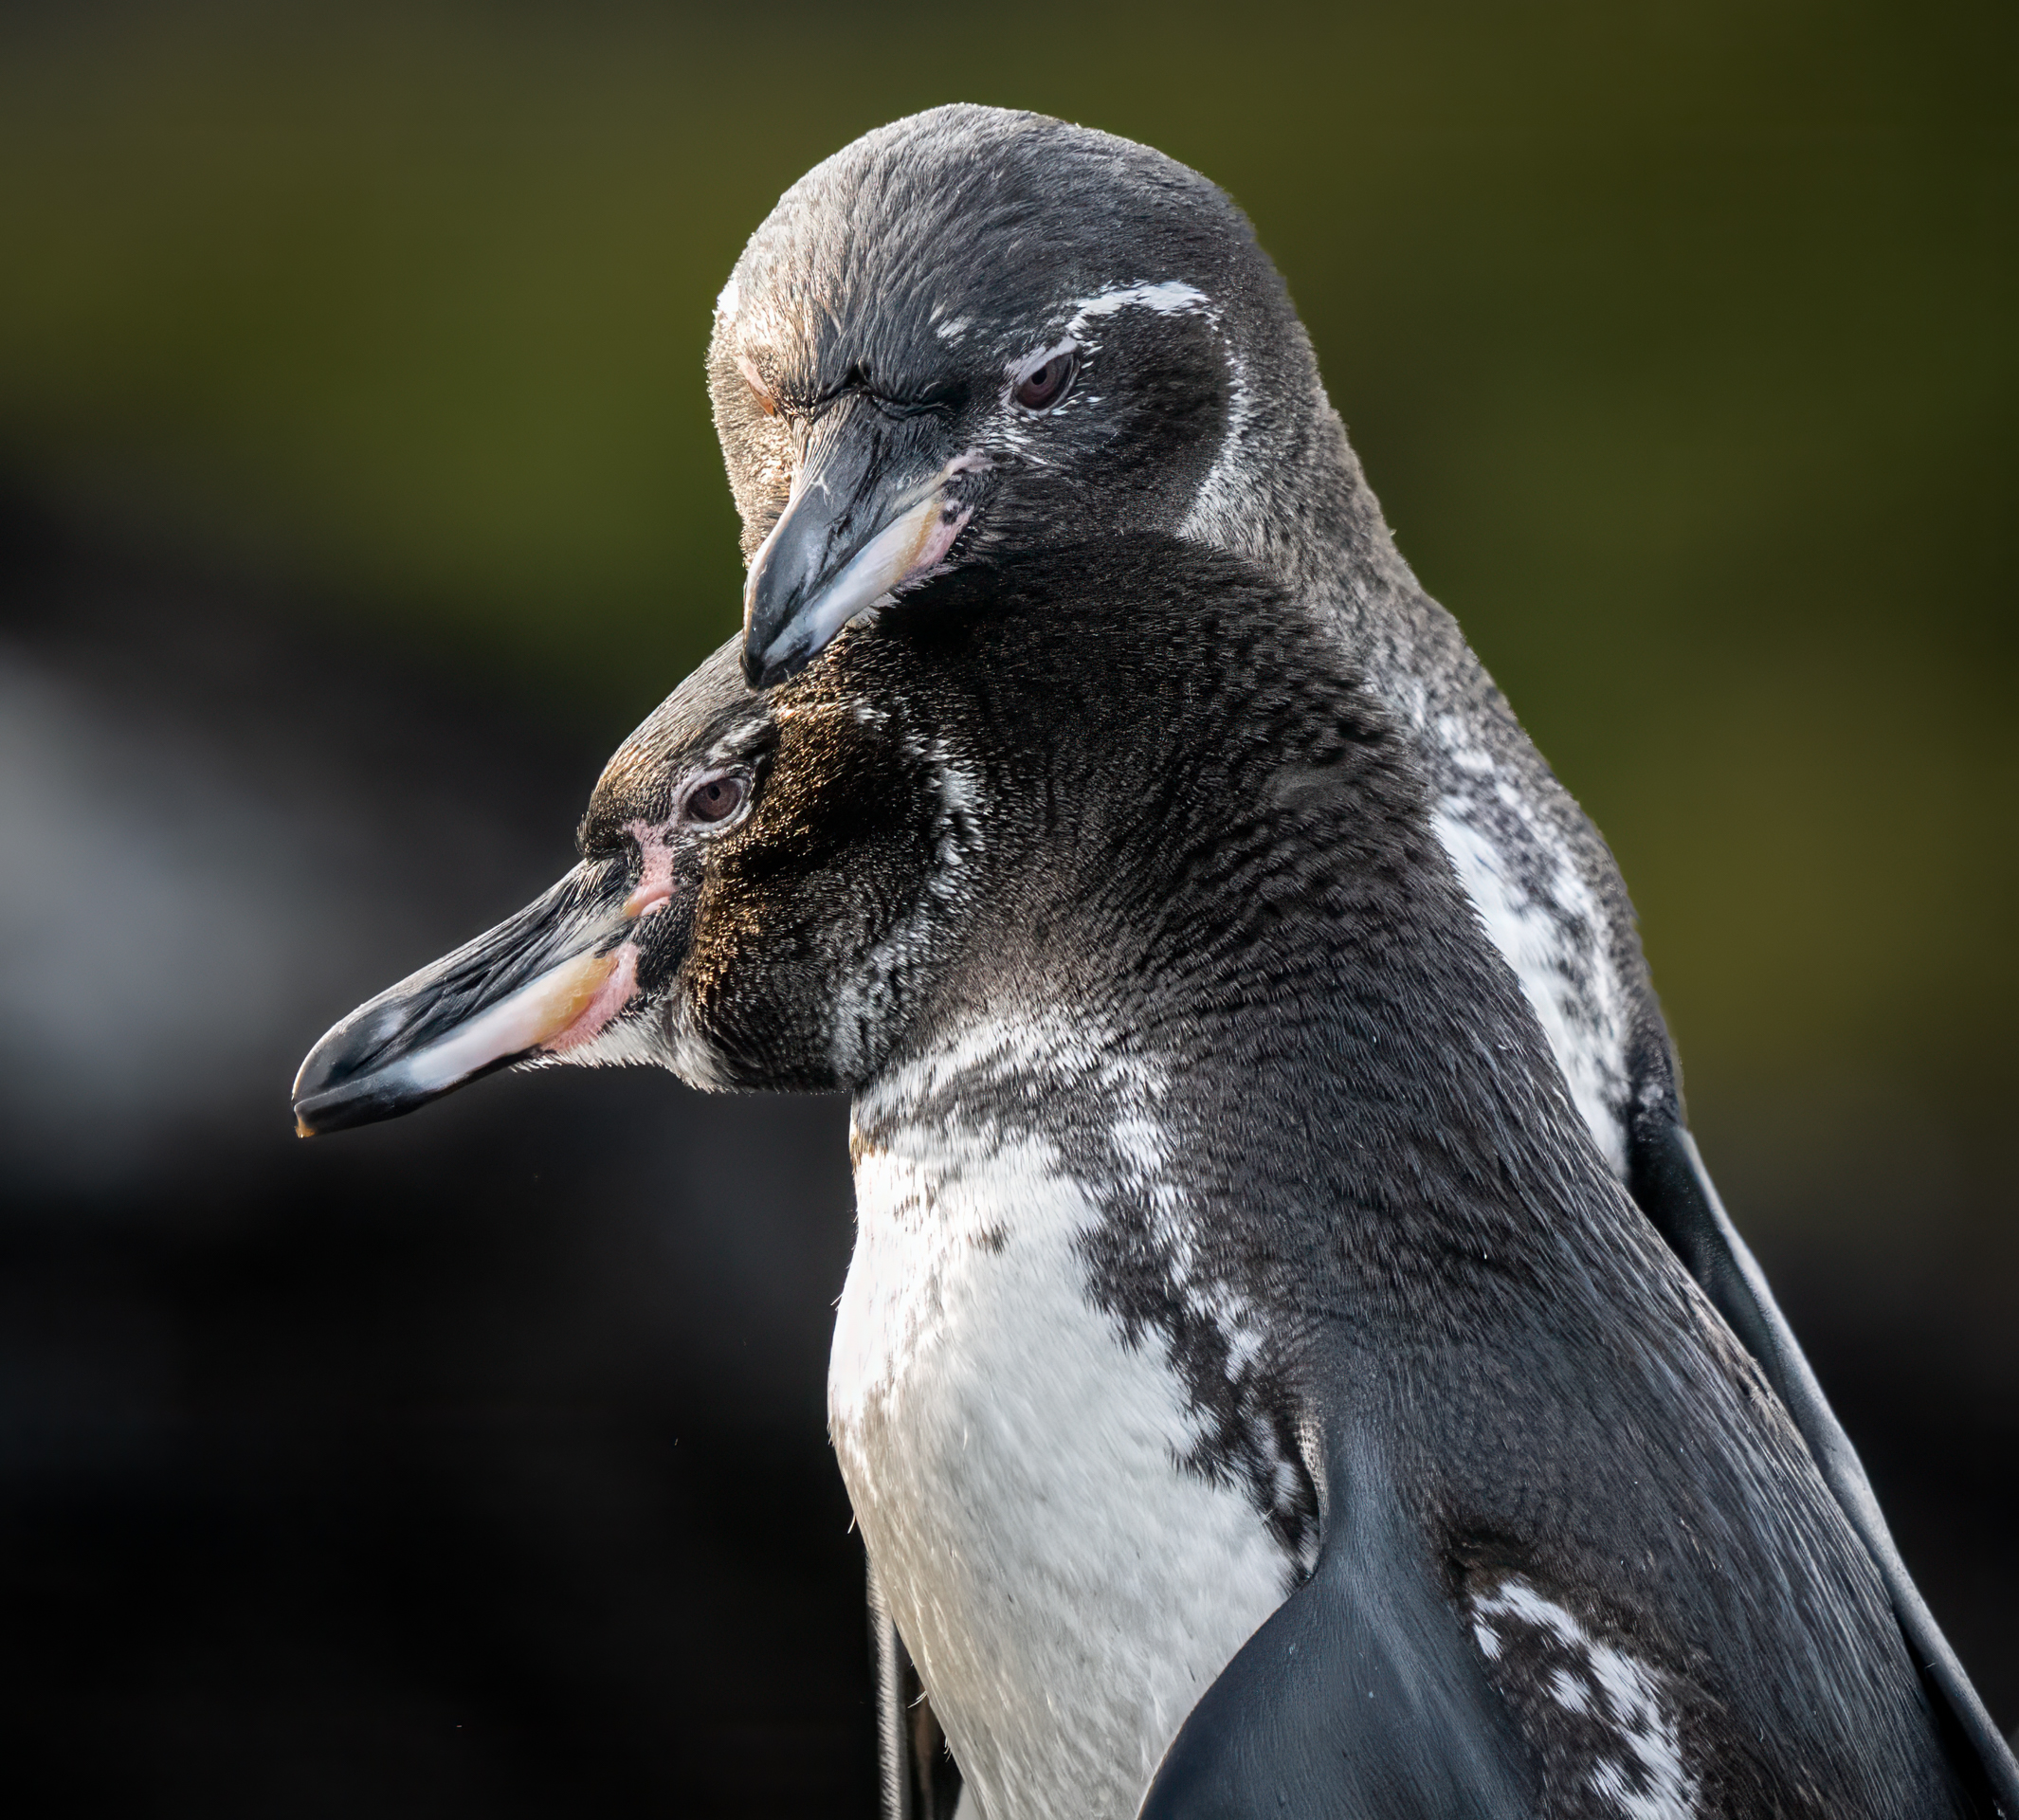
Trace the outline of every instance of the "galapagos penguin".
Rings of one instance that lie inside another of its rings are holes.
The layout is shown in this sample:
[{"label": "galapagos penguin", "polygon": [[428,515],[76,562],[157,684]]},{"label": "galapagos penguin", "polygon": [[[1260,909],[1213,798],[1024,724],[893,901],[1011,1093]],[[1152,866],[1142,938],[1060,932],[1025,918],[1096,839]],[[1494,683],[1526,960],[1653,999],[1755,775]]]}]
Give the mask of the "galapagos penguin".
[{"label": "galapagos penguin", "polygon": [[1598,1150],[1764,1370],[1876,1563],[1915,1656],[1981,1751],[2003,1746],[1899,1556],[1862,1467],[1753,1256],[1727,1216],[1686,1127],[1674,1056],[1618,869],[1601,836],[1549,769],[1448,614],[1427,595],[1397,550],[1332,404],[1284,283],[1236,205],[1208,180],[1150,148],[1033,114],[955,104],[870,132],[794,183],[753,236],[718,299],[708,365],[715,415],[743,530],[747,675],[759,684],[791,675],[857,613],[949,568],[1146,531],[1247,555],[1284,586],[1311,632],[1310,647],[1285,646],[1285,664],[1317,662],[1320,643],[1342,647],[1404,732],[1429,778],[1431,824],[1476,912],[1520,983]]},{"label": "galapagos penguin", "polygon": [[1172,540],[1121,537],[956,573],[841,634],[822,661],[768,693],[748,688],[727,646],[626,741],[597,785],[579,832],[580,864],[528,909],[352,1013],[316,1045],[294,1089],[304,1133],[393,1116],[503,1065],[658,1062],[704,1088],[848,1088],[860,1222],[830,1358],[830,1430],[882,1592],[986,1820],[1518,1816],[1989,1815],[2014,1768],[1974,1748],[1920,1679],[1875,1567],[1767,1379],[1622,1187],[1565,1087],[1531,1003],[1482,932],[1441,839],[1417,742],[1281,587],[1243,561]]}]

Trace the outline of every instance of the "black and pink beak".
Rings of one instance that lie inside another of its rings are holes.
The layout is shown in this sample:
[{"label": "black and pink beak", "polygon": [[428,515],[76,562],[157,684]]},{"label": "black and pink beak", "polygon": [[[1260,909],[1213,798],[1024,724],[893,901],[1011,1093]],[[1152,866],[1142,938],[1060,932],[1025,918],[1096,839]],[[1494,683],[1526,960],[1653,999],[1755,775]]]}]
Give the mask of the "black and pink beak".
[{"label": "black and pink beak", "polygon": [[622,866],[583,864],[516,916],[358,1008],[322,1036],[300,1065],[292,1093],[298,1134],[312,1136],[397,1117],[488,1073],[529,1060],[568,1058],[596,1043],[638,994],[642,932],[666,901],[666,890],[632,889]]},{"label": "black and pink beak", "polygon": [[944,462],[919,455],[909,437],[882,421],[873,402],[848,397],[835,407],[806,454],[785,511],[751,561],[745,591],[744,672],[752,687],[770,687],[804,667],[857,614],[937,570],[973,512],[974,482],[991,464],[979,451],[970,450]]}]

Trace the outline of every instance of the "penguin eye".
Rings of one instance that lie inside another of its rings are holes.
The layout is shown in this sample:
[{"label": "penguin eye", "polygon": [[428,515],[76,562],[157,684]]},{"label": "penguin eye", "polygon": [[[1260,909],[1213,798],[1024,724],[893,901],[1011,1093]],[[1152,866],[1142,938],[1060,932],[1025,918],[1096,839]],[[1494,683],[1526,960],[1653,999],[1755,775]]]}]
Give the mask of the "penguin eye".
[{"label": "penguin eye", "polygon": [[682,803],[682,817],[685,821],[705,826],[720,826],[737,818],[747,805],[750,795],[750,779],[741,773],[729,773],[704,777],[690,786]]},{"label": "penguin eye", "polygon": [[1054,354],[1023,376],[1014,388],[1013,400],[1022,409],[1034,412],[1046,410],[1056,405],[1065,395],[1077,369],[1078,351],[1068,348]]}]

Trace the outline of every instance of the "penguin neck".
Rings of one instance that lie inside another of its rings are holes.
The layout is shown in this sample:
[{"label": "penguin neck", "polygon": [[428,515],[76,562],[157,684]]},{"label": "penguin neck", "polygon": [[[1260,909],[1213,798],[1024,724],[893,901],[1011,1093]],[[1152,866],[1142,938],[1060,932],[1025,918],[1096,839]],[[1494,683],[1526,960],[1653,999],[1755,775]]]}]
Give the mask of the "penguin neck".
[{"label": "penguin neck", "polygon": [[[1292,347],[1273,349],[1269,359],[1236,360],[1233,400],[1224,446],[1181,527],[1182,536],[1244,556],[1282,579],[1296,595],[1340,627],[1370,666],[1370,680],[1382,686],[1389,669],[1424,661],[1411,631],[1431,602],[1395,542],[1338,412],[1326,392],[1307,339],[1300,327]],[[1249,366],[1291,368],[1268,420],[1259,420],[1244,404]]]},{"label": "penguin neck", "polygon": [[[1308,1208],[1414,1206],[1432,1210],[1410,1243],[1443,1244],[1436,1221],[1489,1222],[1499,1253],[1523,1243],[1477,1185],[1513,1179],[1528,1204],[1557,1203],[1581,1133],[1513,981],[1475,935],[1459,927],[1464,909],[1443,868],[1370,893],[1334,917],[1228,930],[1226,904],[1160,887],[1161,910],[1050,920],[1041,944],[993,938],[988,964],[857,1097],[857,1144],[901,1144],[903,1128],[926,1134],[933,1154],[955,1160],[1007,1148],[1134,1207],[1112,1217],[1196,1229],[1270,1213],[1253,1186],[1261,1175]],[[942,1147],[955,1131],[968,1149]]]},{"label": "penguin neck", "polygon": [[[1405,1174],[1440,1184],[1442,1203],[1459,1209],[1486,1183],[1527,1174],[1547,1199],[1580,1130],[1516,979],[1487,941],[1436,835],[1428,785],[1404,727],[1373,699],[1334,642],[1311,640],[1301,605],[1183,545],[1147,540],[1085,558],[1134,578],[1104,592],[1098,568],[1076,615],[1031,612],[1058,585],[1044,566],[1004,576],[980,609],[895,616],[885,627],[956,701],[960,737],[1001,805],[952,893],[935,899],[933,933],[888,1000],[901,1010],[870,1078],[858,1077],[860,1131],[948,1124],[1043,1142],[1081,1179],[1139,1180],[1146,1156],[1185,1154],[1184,1188],[1196,1212],[1259,1204],[1250,1180],[1259,1159],[1311,1206],[1377,1205],[1410,1197]],[[958,605],[976,585],[953,579],[940,608]]]}]

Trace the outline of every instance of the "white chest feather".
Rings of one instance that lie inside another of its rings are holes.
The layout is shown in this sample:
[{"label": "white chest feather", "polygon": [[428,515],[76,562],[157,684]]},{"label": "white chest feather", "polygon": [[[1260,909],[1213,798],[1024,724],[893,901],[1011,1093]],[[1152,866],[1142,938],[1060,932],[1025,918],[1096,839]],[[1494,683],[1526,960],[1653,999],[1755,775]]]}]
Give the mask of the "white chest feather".
[{"label": "white chest feather", "polygon": [[1044,1140],[937,1119],[887,1125],[882,1148],[858,1147],[858,1241],[839,1311],[828,1385],[833,1440],[871,1559],[970,1788],[989,1820],[1127,1820],[1176,1729],[1219,1670],[1286,1594],[1285,1562],[1247,1499],[1177,1465],[1197,1439],[1182,1388],[1153,1336],[1135,1348],[1087,1298],[1078,1241],[1100,1214]]}]

